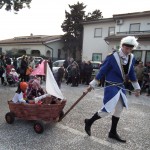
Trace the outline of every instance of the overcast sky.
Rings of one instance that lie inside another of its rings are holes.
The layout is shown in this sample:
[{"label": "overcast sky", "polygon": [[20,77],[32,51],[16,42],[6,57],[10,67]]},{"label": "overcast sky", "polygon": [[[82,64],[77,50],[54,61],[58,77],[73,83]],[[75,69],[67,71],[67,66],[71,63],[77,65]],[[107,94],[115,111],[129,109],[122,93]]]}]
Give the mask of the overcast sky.
[{"label": "overcast sky", "polygon": [[65,10],[69,11],[70,10],[68,6],[68,4],[72,5],[77,3],[78,1],[83,3],[87,6],[85,10],[86,14],[95,10],[95,9],[99,9],[102,12],[103,18],[108,18],[112,17],[113,14],[118,14],[136,12],[146,11],[150,11],[150,0],[77,0],[32,0],[31,7],[30,9],[23,9],[18,12],[18,14],[14,14],[14,11],[8,12],[3,9],[0,10],[0,40],[11,38],[18,36],[27,36],[31,34],[36,35],[54,35],[63,34],[61,27],[61,25],[63,22],[65,18]]}]

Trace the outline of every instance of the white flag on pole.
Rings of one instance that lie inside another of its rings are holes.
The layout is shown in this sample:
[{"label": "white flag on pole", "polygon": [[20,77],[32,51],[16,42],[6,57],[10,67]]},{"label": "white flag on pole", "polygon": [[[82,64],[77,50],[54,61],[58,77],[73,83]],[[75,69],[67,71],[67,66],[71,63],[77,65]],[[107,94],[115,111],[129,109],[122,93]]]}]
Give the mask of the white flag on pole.
[{"label": "white flag on pole", "polygon": [[51,70],[47,62],[47,66],[46,79],[46,89],[47,93],[51,95],[61,99],[61,100],[65,98],[64,97],[57,84],[57,82],[56,82]]}]

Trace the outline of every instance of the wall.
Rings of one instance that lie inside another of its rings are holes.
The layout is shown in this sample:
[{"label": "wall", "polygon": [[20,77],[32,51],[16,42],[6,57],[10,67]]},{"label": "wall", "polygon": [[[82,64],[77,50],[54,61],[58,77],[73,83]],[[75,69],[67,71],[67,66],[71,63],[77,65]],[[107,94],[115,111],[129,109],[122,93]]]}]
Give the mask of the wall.
[{"label": "wall", "polygon": [[137,18],[127,18],[123,19],[125,18],[121,19],[123,20],[123,24],[121,25],[117,25],[116,23],[116,33],[119,32],[129,32],[130,28],[130,24],[139,23],[140,23],[140,31],[144,31],[149,30],[150,32],[150,17],[141,17]]},{"label": "wall", "polygon": [[[58,58],[58,49],[60,49],[61,51],[61,59],[64,59],[65,55],[63,50],[62,47],[63,49],[63,45],[62,41],[54,41],[56,42],[51,42],[46,44],[51,47],[53,50],[53,56],[54,60]],[[52,54],[52,50],[47,47],[45,47],[45,52],[47,52],[47,50],[50,50]],[[46,56],[46,53],[45,54]]]},{"label": "wall", "polygon": [[[115,23],[113,22],[106,22],[104,23],[94,24],[90,24],[84,25],[84,32],[83,39],[82,56],[82,60],[92,60],[92,53],[102,53],[102,59],[103,61],[109,52],[110,52],[108,44],[105,42],[104,38],[108,36],[108,33],[109,27],[114,27],[115,25]],[[102,28],[102,37],[94,37],[95,28]]]}]

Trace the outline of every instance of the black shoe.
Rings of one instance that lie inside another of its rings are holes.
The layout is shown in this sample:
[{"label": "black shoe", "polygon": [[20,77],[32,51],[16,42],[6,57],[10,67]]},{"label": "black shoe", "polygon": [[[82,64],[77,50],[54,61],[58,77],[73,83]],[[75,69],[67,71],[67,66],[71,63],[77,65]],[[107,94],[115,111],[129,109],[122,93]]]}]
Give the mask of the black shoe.
[{"label": "black shoe", "polygon": [[85,130],[88,135],[91,136],[91,124],[89,124],[89,119],[85,119],[84,123],[85,121]]},{"label": "black shoe", "polygon": [[126,143],[126,140],[121,139],[119,135],[116,133],[116,134],[109,132],[109,133],[108,137],[116,140],[123,143]]}]

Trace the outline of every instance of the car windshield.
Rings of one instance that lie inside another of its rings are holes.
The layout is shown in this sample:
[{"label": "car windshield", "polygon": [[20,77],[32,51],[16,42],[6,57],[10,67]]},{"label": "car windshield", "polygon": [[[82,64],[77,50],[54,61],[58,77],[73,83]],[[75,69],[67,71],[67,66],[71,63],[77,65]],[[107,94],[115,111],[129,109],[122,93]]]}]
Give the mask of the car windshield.
[{"label": "car windshield", "polygon": [[98,63],[92,63],[93,69],[99,69],[100,68],[100,64]]},{"label": "car windshield", "polygon": [[59,67],[59,62],[54,62],[53,65],[53,67]]},{"label": "car windshield", "polygon": [[55,61],[53,64],[53,67],[59,67],[63,66],[64,60],[57,60],[59,61]]}]

